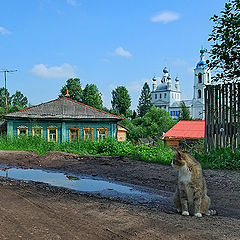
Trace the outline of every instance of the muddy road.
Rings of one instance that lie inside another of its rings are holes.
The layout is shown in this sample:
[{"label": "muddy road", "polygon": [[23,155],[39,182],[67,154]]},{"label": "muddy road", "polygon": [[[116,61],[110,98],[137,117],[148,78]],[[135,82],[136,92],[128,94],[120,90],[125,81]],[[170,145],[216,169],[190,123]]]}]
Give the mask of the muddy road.
[{"label": "muddy road", "polygon": [[[0,178],[0,239],[81,239],[85,240],[98,239],[197,239],[223,239],[240,240],[240,173],[232,171],[221,171],[205,170],[204,174],[206,178],[208,189],[208,194],[212,201],[211,208],[219,211],[217,216],[199,218],[182,216],[176,213],[172,203],[163,206],[154,204],[136,204],[109,197],[104,198],[97,195],[82,194],[78,192],[34,182]],[[50,153],[40,156],[32,152],[0,151],[0,163],[27,168],[36,168],[51,169],[76,174],[85,174],[136,185],[148,190],[152,193],[160,194],[164,190],[171,197],[175,190],[177,178],[176,171],[169,166],[164,166],[160,164],[151,164],[120,157],[94,157],[63,153]]]}]

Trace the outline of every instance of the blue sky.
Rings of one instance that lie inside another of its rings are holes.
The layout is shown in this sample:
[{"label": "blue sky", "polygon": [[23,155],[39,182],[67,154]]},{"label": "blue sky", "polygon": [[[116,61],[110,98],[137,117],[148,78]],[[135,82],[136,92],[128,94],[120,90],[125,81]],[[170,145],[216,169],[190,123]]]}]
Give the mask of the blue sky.
[{"label": "blue sky", "polygon": [[[83,86],[92,83],[96,84],[103,96],[104,106],[111,107],[111,91],[118,86],[126,86],[132,99],[132,109],[136,109],[141,90],[146,80],[152,89],[151,80],[154,74],[162,77],[162,69],[167,65],[173,80],[178,75],[180,79],[180,85],[183,99],[191,99],[193,86],[193,69],[199,59],[199,51],[202,46],[209,49],[208,35],[211,31],[212,25],[209,19],[212,15],[221,11],[224,7],[225,0],[140,0],[7,0],[0,0],[0,69],[17,69],[18,71],[8,75],[7,87],[12,95],[17,89],[28,97],[29,102],[34,105],[57,98],[61,88],[69,77],[79,77]],[[4,86],[3,73],[0,77],[0,87]]]}]

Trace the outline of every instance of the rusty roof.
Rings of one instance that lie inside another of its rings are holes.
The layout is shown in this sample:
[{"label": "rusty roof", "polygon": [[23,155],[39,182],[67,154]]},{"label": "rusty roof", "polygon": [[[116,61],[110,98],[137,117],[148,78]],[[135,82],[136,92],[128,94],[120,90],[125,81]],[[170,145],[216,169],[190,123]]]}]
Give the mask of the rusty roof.
[{"label": "rusty roof", "polygon": [[44,103],[28,108],[23,109],[19,111],[3,115],[3,117],[8,118],[24,118],[45,119],[105,119],[118,120],[122,120],[123,118],[103,111],[76,101],[65,97],[63,97]]}]

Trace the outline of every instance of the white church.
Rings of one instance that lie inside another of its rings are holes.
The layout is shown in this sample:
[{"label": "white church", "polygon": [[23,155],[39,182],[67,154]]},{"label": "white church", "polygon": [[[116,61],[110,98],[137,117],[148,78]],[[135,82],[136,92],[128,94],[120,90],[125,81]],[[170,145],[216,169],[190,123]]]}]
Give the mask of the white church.
[{"label": "white church", "polygon": [[211,73],[207,66],[204,54],[206,50],[200,49],[200,60],[197,64],[194,70],[194,79],[193,96],[193,100],[182,100],[179,81],[179,77],[176,77],[174,83],[173,82],[166,66],[163,70],[163,76],[160,81],[160,84],[157,83],[157,79],[155,76],[152,80],[153,82],[152,93],[151,91],[152,97],[152,104],[158,108],[164,109],[169,112],[173,119],[177,119],[180,113],[181,109],[181,102],[183,101],[188,108],[190,112],[191,117],[194,119],[204,119],[204,91],[205,85],[211,84]]}]

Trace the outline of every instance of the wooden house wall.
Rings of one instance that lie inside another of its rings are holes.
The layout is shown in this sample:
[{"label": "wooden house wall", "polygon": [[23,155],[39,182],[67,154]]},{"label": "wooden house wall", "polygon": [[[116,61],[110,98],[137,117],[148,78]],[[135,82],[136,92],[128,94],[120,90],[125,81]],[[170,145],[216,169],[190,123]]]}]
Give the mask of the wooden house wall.
[{"label": "wooden house wall", "polygon": [[106,121],[98,121],[94,120],[84,121],[51,121],[53,120],[45,121],[41,120],[37,121],[19,120],[8,120],[7,123],[7,132],[9,136],[17,136],[17,128],[20,126],[24,126],[28,127],[28,136],[32,135],[32,128],[37,126],[43,128],[43,139],[47,139],[47,128],[51,126],[52,128],[53,126],[57,127],[58,142],[62,142],[69,141],[69,128],[74,127],[79,128],[79,139],[83,138],[83,128],[88,127],[93,128],[93,138],[97,140],[97,128],[98,128],[102,127],[107,129],[107,137],[112,137],[116,138],[117,132],[117,126],[116,122]]}]

